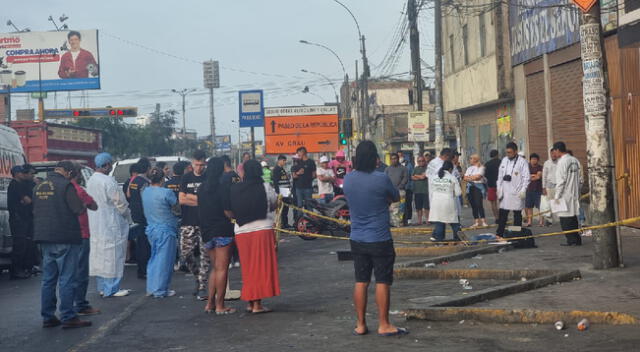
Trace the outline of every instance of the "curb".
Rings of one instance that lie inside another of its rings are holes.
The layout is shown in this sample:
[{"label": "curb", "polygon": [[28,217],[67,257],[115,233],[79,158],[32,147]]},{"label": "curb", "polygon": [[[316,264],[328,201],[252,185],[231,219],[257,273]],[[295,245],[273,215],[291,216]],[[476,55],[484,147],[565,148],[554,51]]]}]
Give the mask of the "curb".
[{"label": "curb", "polygon": [[398,268],[394,270],[394,277],[401,280],[432,279],[445,280],[466,279],[487,280],[485,279],[508,280],[513,280],[520,281],[524,278],[528,280],[554,275],[559,273],[557,271],[549,270],[518,270],[490,269],[467,269],[463,268],[459,269],[454,268],[450,269],[403,268]]},{"label": "curb", "polygon": [[430,247],[396,247],[395,250],[396,256],[401,257],[425,257],[441,256],[449,254],[458,253],[468,248],[469,247],[453,246],[447,246],[437,247],[434,246]]},{"label": "curb", "polygon": [[430,258],[395,264],[395,268],[421,267],[425,264],[433,263],[434,264],[439,264],[443,262],[448,262],[466,259],[471,258],[479,254],[487,254],[499,252],[503,248],[507,249],[505,250],[512,249],[510,245],[504,244],[506,245],[493,245],[481,247],[462,251],[448,255]]},{"label": "curb", "polygon": [[638,324],[638,319],[626,313],[612,312],[582,311],[550,311],[526,309],[517,309],[513,310],[501,309],[479,308],[435,308],[411,309],[405,311],[407,320],[450,321],[472,320],[477,321],[495,323],[552,324],[557,321],[563,321],[565,324],[570,323],[574,324],[585,318],[592,324],[619,325],[634,325]]},{"label": "curb", "polygon": [[450,298],[448,297],[444,299],[435,301],[434,303],[430,304],[425,307],[459,307],[466,306],[480,302],[502,297],[518,293],[529,291],[556,283],[570,281],[581,278],[580,272],[576,269],[575,271],[563,272],[519,282],[502,285],[481,290],[462,297]]}]

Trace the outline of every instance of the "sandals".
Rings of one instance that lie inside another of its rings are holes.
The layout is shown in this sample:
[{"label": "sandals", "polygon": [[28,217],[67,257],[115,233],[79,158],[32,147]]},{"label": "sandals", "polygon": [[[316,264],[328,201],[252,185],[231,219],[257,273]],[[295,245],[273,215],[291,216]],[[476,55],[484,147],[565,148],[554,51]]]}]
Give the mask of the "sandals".
[{"label": "sandals", "polygon": [[368,328],[365,328],[364,332],[360,333],[355,329],[353,330],[352,334],[355,336],[363,336],[368,334],[369,332]]},{"label": "sandals", "polygon": [[378,333],[379,336],[384,337],[392,337],[405,335],[409,334],[409,331],[405,328],[397,328],[395,332],[383,333]]},{"label": "sandals", "polygon": [[256,311],[253,311],[250,313],[255,315],[258,314],[264,314],[269,313],[274,311],[268,308],[264,307],[260,310]]},{"label": "sandals", "polygon": [[215,309],[205,309],[205,313],[210,314],[214,314],[219,316],[222,315],[228,315],[236,313],[236,309],[232,308],[224,308],[226,309],[222,311],[218,311],[214,308]]}]

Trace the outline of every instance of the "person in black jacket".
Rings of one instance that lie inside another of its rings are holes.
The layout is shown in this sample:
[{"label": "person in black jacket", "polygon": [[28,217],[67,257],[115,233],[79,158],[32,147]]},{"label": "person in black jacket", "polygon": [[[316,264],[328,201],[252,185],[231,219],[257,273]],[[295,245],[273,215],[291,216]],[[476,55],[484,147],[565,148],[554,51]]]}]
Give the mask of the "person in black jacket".
[{"label": "person in black jacket", "polygon": [[27,183],[27,172],[22,165],[11,167],[12,178],[7,189],[7,203],[9,214],[9,224],[13,242],[11,261],[10,276],[11,280],[20,279],[25,279],[31,276],[31,267],[29,257],[29,244],[33,235],[32,192],[31,188]]},{"label": "person in black jacket", "polygon": [[205,312],[220,315],[235,313],[235,309],[225,307],[224,302],[227,287],[228,271],[231,254],[231,249],[234,238],[234,231],[233,224],[230,219],[225,213],[224,199],[228,194],[231,183],[221,182],[224,170],[224,162],[222,158],[214,157],[209,160],[204,175],[204,182],[200,185],[197,193],[200,228],[203,245],[207,251],[212,267],[209,273],[208,286],[208,301],[205,308]]},{"label": "person in black jacket", "polygon": [[[286,163],[286,155],[279,155],[277,159],[277,164],[274,168],[271,175],[271,180],[274,188],[277,194],[282,195],[285,204],[290,201],[291,191],[291,180],[289,175],[284,167]],[[281,228],[289,228],[288,222],[289,208],[285,206],[282,208],[281,219]]]},{"label": "person in black jacket", "polygon": [[[80,320],[74,308],[74,295],[77,284],[75,278],[79,263],[79,256],[82,249],[82,239],[78,216],[87,210],[70,181],[74,166],[72,162],[62,161],[56,165],[55,171],[49,174],[46,180],[36,186],[34,193],[34,240],[40,244],[43,256],[42,267],[41,313],[43,320],[43,327],[47,328],[61,325],[65,328],[73,328],[90,326],[92,322]],[[60,320],[56,316],[56,304],[59,300]],[[56,287],[60,293],[56,298]]]},{"label": "person in black jacket", "polygon": [[138,173],[131,181],[125,194],[129,201],[132,219],[135,224],[130,231],[130,236],[135,241],[136,253],[135,253],[137,264],[137,275],[139,279],[146,279],[146,270],[151,250],[149,242],[145,233],[147,222],[144,214],[141,193],[149,184],[149,173],[152,165],[147,157],[140,158],[133,170]]}]

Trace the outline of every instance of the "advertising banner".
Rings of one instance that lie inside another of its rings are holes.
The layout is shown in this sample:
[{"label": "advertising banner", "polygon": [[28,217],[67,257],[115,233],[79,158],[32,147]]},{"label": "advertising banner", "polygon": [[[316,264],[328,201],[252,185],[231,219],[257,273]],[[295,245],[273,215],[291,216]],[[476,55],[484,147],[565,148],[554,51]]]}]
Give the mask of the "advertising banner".
[{"label": "advertising banner", "polygon": [[231,151],[231,136],[229,135],[216,135],[215,138],[216,146],[216,150],[222,152],[227,152]]},{"label": "advertising banner", "polygon": [[[97,30],[30,32],[0,34],[0,75],[11,75],[11,92],[37,92],[100,89],[100,67]],[[0,93],[5,93],[6,89],[2,85]]]},{"label": "advertising banner", "polygon": [[264,113],[263,90],[248,90],[246,91],[239,91],[239,127],[260,127],[264,126]]},{"label": "advertising banner", "polygon": [[414,111],[412,112],[408,112],[408,140],[414,142],[429,142],[429,111]]},{"label": "advertising banner", "polygon": [[512,0],[509,7],[509,20],[512,64],[514,66],[578,42],[580,38],[579,28],[580,22],[580,12],[578,8],[570,4],[570,0]]},{"label": "advertising banner", "polygon": [[294,154],[299,147],[306,147],[309,153],[335,152],[340,148],[338,135],[339,131],[338,118],[338,111],[336,106],[297,106],[291,107],[265,108],[265,145],[267,154]]}]

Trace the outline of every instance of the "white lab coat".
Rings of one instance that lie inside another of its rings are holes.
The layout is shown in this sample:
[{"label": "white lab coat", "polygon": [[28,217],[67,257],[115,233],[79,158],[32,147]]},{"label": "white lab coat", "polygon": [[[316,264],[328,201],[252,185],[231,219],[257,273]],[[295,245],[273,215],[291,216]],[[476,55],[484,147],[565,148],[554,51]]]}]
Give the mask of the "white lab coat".
[{"label": "white lab coat", "polygon": [[[501,209],[515,211],[519,211],[524,208],[525,202],[526,190],[530,182],[530,176],[529,165],[525,158],[517,156],[515,160],[511,160],[507,157],[503,158],[499,168],[497,184],[497,196],[500,201],[499,205]],[[504,175],[511,175],[511,182],[503,181]]]},{"label": "white lab coat", "polygon": [[582,169],[579,161],[574,157],[569,154],[565,154],[557,161],[556,173],[555,180],[556,178],[555,200],[561,199],[565,201],[567,206],[567,212],[560,212],[553,214],[562,217],[571,217],[579,215],[579,207],[580,190],[583,180]]},{"label": "white lab coat", "polygon": [[431,206],[429,214],[429,221],[432,222],[455,223],[459,223],[458,202],[458,197],[462,194],[460,186],[456,178],[450,173],[446,171],[442,179],[437,176],[429,178],[429,190],[431,194]]},{"label": "white lab coat", "polygon": [[556,177],[557,161],[558,160],[554,161],[551,159],[545,161],[543,168],[542,185],[544,189],[555,189],[556,185]]},{"label": "white lab coat", "polygon": [[105,278],[119,278],[123,276],[130,220],[130,211],[124,194],[114,178],[101,173],[95,172],[87,183],[87,193],[93,197],[98,206],[97,211],[88,212],[90,232],[90,244],[91,248],[89,262],[91,276],[99,276]]}]

